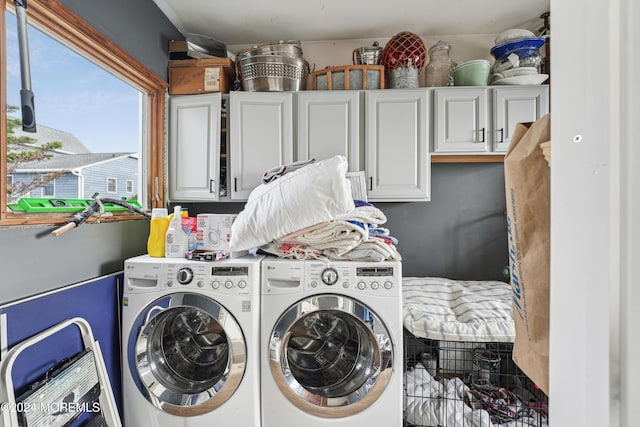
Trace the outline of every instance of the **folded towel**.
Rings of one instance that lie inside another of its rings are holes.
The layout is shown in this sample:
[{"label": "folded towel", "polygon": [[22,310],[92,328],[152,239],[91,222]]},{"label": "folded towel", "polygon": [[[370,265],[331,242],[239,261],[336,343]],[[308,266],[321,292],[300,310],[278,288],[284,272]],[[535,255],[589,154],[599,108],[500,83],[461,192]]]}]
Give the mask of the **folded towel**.
[{"label": "folded towel", "polygon": [[262,181],[265,185],[270,182],[287,173],[294,171],[314,162],[316,160],[312,158],[313,159],[295,162],[290,164],[277,166],[268,170],[268,171],[263,174]]}]

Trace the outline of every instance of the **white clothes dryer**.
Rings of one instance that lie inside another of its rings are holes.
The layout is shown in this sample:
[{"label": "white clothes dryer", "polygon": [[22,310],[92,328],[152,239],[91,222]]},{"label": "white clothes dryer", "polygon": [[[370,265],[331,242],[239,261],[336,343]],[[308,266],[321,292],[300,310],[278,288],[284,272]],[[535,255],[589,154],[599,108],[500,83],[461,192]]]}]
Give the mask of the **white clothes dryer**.
[{"label": "white clothes dryer", "polygon": [[259,391],[259,310],[260,257],[248,256],[212,262],[172,258],[153,258],[145,255],[125,260],[122,314],[122,378],[124,421],[125,427],[166,427],[170,426],[199,427],[222,425],[233,427],[260,426]]},{"label": "white clothes dryer", "polygon": [[263,427],[377,426],[398,427],[403,423],[403,390],[402,371],[403,363],[401,269],[401,262],[301,261],[265,258],[262,263],[261,306],[261,399]]}]

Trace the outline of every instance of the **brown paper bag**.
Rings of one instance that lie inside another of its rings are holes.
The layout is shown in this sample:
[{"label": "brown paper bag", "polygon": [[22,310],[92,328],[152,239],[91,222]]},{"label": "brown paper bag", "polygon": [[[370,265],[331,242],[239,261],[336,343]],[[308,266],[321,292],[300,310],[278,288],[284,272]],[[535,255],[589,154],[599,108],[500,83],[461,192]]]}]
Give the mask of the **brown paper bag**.
[{"label": "brown paper bag", "polygon": [[513,312],[516,332],[513,359],[520,368],[542,391],[548,395],[550,252],[550,169],[540,145],[550,140],[550,115],[548,114],[535,122],[517,125],[504,160],[511,287],[513,292]]}]

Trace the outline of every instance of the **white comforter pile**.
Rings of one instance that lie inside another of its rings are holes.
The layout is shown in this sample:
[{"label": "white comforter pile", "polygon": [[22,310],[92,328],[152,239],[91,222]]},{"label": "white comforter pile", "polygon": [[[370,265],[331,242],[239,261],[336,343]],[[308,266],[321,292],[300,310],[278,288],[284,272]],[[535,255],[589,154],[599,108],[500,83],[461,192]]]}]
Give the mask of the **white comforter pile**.
[{"label": "white comforter pile", "polygon": [[[406,400],[405,407],[405,418],[407,422],[416,426],[443,427],[513,427],[532,426],[547,427],[546,422],[538,422],[537,417],[528,416],[496,424],[492,423],[490,413],[481,408],[473,409],[465,403],[464,399],[469,396],[470,389],[458,378],[435,380],[422,365],[418,363],[414,368],[405,373]],[[522,407],[522,403],[518,402],[516,407]]]},{"label": "white comforter pile", "polygon": [[[346,177],[347,161],[343,156],[335,156],[325,160],[300,165],[291,172],[280,174],[253,190],[243,210],[237,217],[232,226],[230,245],[230,251],[240,251],[256,248],[281,257],[299,259],[329,259],[379,261],[388,260],[399,260],[400,256],[395,246],[395,239],[389,235],[388,230],[379,226],[387,221],[385,215],[374,206],[367,203],[354,204],[349,181]],[[288,170],[284,167],[277,170]]]}]

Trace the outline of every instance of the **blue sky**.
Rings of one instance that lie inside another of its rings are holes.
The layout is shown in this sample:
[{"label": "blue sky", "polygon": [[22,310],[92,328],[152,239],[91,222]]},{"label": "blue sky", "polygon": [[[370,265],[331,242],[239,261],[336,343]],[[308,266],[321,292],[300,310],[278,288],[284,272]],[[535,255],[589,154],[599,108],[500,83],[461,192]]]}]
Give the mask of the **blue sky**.
[{"label": "blue sky", "polygon": [[[36,125],[40,124],[68,132],[77,137],[92,152],[128,152],[138,151],[138,91],[71,50],[29,25],[28,36],[31,70],[32,92],[34,92]],[[20,107],[20,64],[18,52],[17,24],[15,15],[7,13],[7,105]],[[18,110],[13,116],[20,117]]]}]

